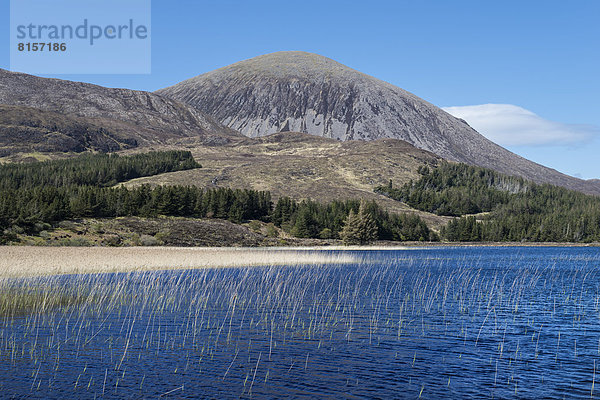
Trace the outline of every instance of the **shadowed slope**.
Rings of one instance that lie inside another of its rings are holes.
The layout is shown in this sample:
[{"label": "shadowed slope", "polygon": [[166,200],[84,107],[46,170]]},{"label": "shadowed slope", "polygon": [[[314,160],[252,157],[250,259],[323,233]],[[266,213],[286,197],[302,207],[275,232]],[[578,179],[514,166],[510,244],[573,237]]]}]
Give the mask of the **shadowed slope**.
[{"label": "shadowed slope", "polygon": [[192,136],[202,137],[207,140],[214,140],[214,136],[221,138],[238,135],[234,131],[221,125],[212,118],[197,110],[179,102],[151,93],[126,89],[107,88],[86,83],[39,77],[0,69],[0,104],[16,106],[24,106],[67,116],[83,118],[89,123],[111,131],[128,132],[128,139],[132,139],[141,145],[160,143],[170,139]]}]

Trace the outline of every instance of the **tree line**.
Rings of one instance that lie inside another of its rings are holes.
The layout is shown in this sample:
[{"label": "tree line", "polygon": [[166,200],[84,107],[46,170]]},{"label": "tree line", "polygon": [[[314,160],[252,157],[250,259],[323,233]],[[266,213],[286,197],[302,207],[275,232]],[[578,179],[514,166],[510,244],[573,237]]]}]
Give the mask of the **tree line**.
[{"label": "tree line", "polygon": [[[170,216],[225,219],[237,223],[250,220],[259,220],[273,223],[293,236],[301,238],[338,238],[350,213],[359,213],[360,204],[358,200],[335,201],[325,204],[309,200],[296,201],[286,197],[280,198],[273,207],[270,192],[223,188],[205,190],[194,186],[158,186],[142,185],[134,188],[118,187],[71,186],[59,187],[46,186],[30,189],[9,189],[0,192],[0,229],[4,230],[16,225],[28,232],[34,232],[38,223],[53,223],[68,219],[87,218],[109,218],[129,216],[151,217]],[[367,202],[365,208],[365,213],[369,214],[377,226],[377,239],[383,240],[410,241],[436,240],[436,236],[417,215],[391,214],[383,210],[374,202]]]},{"label": "tree line", "polygon": [[362,204],[357,200],[335,201],[325,204],[309,200],[298,201],[282,196],[274,206],[270,192],[224,188],[204,189],[193,186],[157,186],[143,185],[131,188],[112,185],[135,177],[199,167],[189,152],[154,152],[129,156],[88,155],[76,158],[39,163],[0,166],[0,232],[6,242],[16,229],[35,234],[41,224],[53,224],[67,219],[90,218],[109,218],[131,216],[147,217],[168,216],[227,219],[235,223],[252,220],[270,222],[297,237],[306,238],[339,238],[344,227],[348,225],[365,227],[369,233],[359,236],[360,241],[373,239],[396,240],[435,240],[436,236],[418,216],[391,214],[381,209],[374,201]]},{"label": "tree line", "polygon": [[[341,201],[337,200],[324,204],[309,200],[304,200],[299,202],[287,197],[282,197],[277,202],[270,217],[271,222],[296,237],[329,239],[330,238],[339,238],[343,228],[349,223],[348,218],[350,214],[358,215],[362,204],[360,200],[349,200]],[[374,200],[369,202],[363,202],[363,214],[368,214],[375,224],[377,232],[376,239],[398,241],[424,241],[437,240],[436,234],[428,228],[426,224],[419,216],[412,214],[392,214],[380,208]]]},{"label": "tree line", "polygon": [[270,193],[247,190],[235,190],[222,188],[210,190],[205,190],[192,186],[156,186],[143,185],[133,188],[120,187],[108,188],[89,186],[77,186],[57,187],[47,186],[30,189],[11,189],[0,192],[0,227],[5,229],[14,225],[30,231],[34,230],[37,223],[55,223],[66,219],[89,218],[105,218],[129,216],[154,217],[161,215],[170,216],[220,218],[238,222],[253,219],[263,219],[269,215],[272,203]]},{"label": "tree line", "polygon": [[525,193],[531,187],[530,183],[521,178],[503,175],[488,169],[461,164],[444,162],[432,169],[426,166],[419,167],[418,172],[421,176],[418,180],[410,182],[398,188],[393,187],[391,182],[386,186],[377,187],[376,191],[397,200],[404,202],[414,208],[443,216],[459,216],[492,211],[496,206],[510,202],[514,194]]},{"label": "tree line", "polygon": [[[441,237],[450,241],[504,241],[585,242],[600,241],[600,198],[549,184],[538,184],[516,177],[507,176],[488,169],[455,163],[442,163],[435,168],[421,167],[419,171],[421,177],[398,188],[394,188],[391,183],[377,188],[377,191],[394,199],[405,202],[414,208],[443,215],[460,217],[449,222],[440,232]],[[478,214],[477,217],[468,214]]]},{"label": "tree line", "polygon": [[194,159],[189,151],[156,151],[152,152],[123,156],[116,154],[88,154],[73,158],[40,162],[5,164],[0,167],[0,190],[17,189],[32,189],[44,186],[64,187],[69,186],[92,186],[105,187],[136,178],[202,167]]}]

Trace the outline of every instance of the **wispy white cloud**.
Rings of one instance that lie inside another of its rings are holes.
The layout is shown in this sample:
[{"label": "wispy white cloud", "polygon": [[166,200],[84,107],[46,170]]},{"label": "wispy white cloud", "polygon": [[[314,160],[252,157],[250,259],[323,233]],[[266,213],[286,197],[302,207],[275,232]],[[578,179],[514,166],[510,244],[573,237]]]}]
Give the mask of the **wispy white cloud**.
[{"label": "wispy white cloud", "polygon": [[530,111],[518,106],[507,104],[485,104],[469,106],[445,107],[445,111],[456,117],[464,119],[470,126],[489,139],[501,145],[508,146],[531,145],[537,146],[560,145],[575,145],[592,139],[600,134],[600,127],[589,125],[566,124],[545,119]]}]

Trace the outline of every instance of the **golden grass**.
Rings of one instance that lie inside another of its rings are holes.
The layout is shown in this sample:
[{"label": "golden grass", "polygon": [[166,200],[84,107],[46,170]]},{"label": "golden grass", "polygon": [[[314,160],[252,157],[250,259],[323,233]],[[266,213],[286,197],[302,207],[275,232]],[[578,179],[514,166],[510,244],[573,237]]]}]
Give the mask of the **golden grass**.
[{"label": "golden grass", "polygon": [[166,247],[44,247],[22,246],[0,246],[0,277],[25,277],[53,275],[162,270],[277,265],[322,264],[347,263],[356,261],[355,257],[346,253],[338,253],[332,254],[320,251],[276,249],[230,248],[188,248]]}]

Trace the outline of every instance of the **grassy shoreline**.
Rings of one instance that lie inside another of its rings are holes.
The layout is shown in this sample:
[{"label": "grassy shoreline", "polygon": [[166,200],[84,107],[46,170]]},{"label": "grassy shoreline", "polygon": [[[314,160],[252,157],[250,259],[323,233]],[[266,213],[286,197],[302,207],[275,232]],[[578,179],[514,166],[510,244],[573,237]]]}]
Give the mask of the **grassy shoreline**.
[{"label": "grassy shoreline", "polygon": [[515,243],[511,242],[491,243],[464,242],[456,243],[439,243],[408,242],[401,245],[389,242],[366,246],[336,246],[252,247],[82,247],[36,246],[0,246],[0,278],[47,276],[54,275],[101,273],[183,269],[215,268],[253,266],[350,263],[360,261],[357,256],[346,251],[413,250],[436,247],[505,247],[515,246],[524,247],[598,247],[598,243],[587,244],[567,243]]},{"label": "grassy shoreline", "polygon": [[[239,225],[226,220],[214,219],[200,219],[173,217],[140,218],[135,217],[121,217],[110,219],[87,219],[63,221],[55,226],[44,226],[39,229],[45,229],[35,234],[19,233],[7,245],[25,246],[82,247],[151,247],[155,246],[192,248],[196,247],[209,248],[248,248],[291,249],[295,248],[336,249],[347,249],[339,239],[297,238],[282,230],[264,222],[255,220]],[[600,246],[600,242],[584,243],[560,242],[487,242],[481,241],[471,242],[385,241],[381,240],[374,243],[374,247],[392,248],[448,246],[556,246],[577,247]]]},{"label": "grassy shoreline", "polygon": [[304,249],[300,250],[259,248],[141,247],[56,247],[34,246],[0,246],[0,278],[45,276],[54,275],[125,272],[161,270],[209,268],[274,265],[323,264],[347,263],[356,261],[356,257],[349,254],[332,254]]}]

